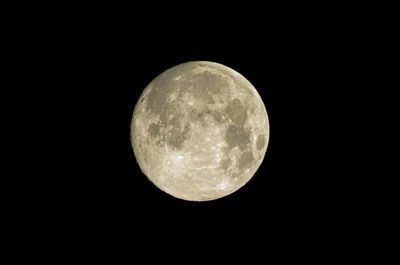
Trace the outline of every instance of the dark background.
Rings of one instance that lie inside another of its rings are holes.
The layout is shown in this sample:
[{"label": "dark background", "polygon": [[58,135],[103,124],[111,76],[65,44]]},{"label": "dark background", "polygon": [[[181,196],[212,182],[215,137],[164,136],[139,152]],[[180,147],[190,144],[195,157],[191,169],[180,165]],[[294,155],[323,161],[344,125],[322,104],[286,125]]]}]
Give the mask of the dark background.
[{"label": "dark background", "polygon": [[[182,242],[204,242],[217,246],[230,243],[237,247],[253,244],[260,240],[279,247],[286,244],[288,239],[299,246],[311,238],[315,242],[341,234],[343,226],[352,227],[351,216],[357,211],[358,199],[350,196],[355,183],[347,177],[354,172],[344,170],[350,149],[343,147],[342,141],[357,136],[345,135],[348,119],[342,119],[343,110],[356,82],[348,79],[355,73],[353,65],[358,61],[359,42],[354,41],[360,31],[356,24],[341,24],[342,18],[323,9],[319,12],[300,12],[292,6],[281,9],[248,9],[222,13],[207,7],[205,11],[155,14],[146,9],[118,9],[76,8],[73,13],[51,12],[49,16],[36,18],[38,23],[24,25],[26,39],[21,44],[21,53],[27,56],[26,68],[36,70],[30,79],[37,84],[36,93],[47,103],[40,107],[48,128],[37,133],[51,145],[49,149],[38,146],[46,155],[42,176],[34,179],[34,198],[41,198],[30,202],[35,214],[44,224],[77,239],[103,242],[109,239],[123,249],[130,246],[140,238],[140,244],[151,247],[158,244],[168,245],[171,240],[177,238]],[[144,88],[158,75],[172,66],[192,60],[212,61],[223,64],[239,72],[253,84],[263,99],[270,119],[270,139],[265,159],[252,179],[238,191],[218,200],[206,202],[190,202],[177,199],[156,188],[140,170],[134,156],[130,141],[130,125],[134,107]]]},{"label": "dark background", "polygon": [[[197,232],[203,229],[238,229],[243,233],[259,233],[294,229],[299,226],[316,227],[335,218],[331,214],[340,200],[340,194],[334,193],[334,188],[341,179],[334,175],[335,169],[328,149],[332,148],[332,132],[336,126],[329,121],[333,112],[327,108],[337,90],[332,66],[337,59],[338,51],[316,30],[310,32],[280,25],[279,30],[261,28],[257,35],[236,30],[226,32],[229,37],[221,36],[224,32],[211,32],[185,34],[157,32],[136,36],[136,31],[126,35],[124,30],[111,30],[82,37],[88,41],[74,47],[71,52],[74,67],[70,69],[72,83],[66,89],[66,93],[72,87],[75,99],[70,106],[77,119],[73,121],[73,134],[80,140],[70,157],[79,166],[73,169],[73,177],[66,177],[78,197],[71,199],[77,211],[90,218],[95,217],[122,227],[130,227],[131,223],[141,223],[148,229],[162,229],[166,226],[183,231],[196,227]],[[200,203],[183,201],[169,196],[155,187],[140,170],[129,141],[130,124],[134,107],[142,91],[153,78],[174,65],[193,60],[206,60],[220,63],[232,68],[244,75],[256,88],[262,97],[270,119],[270,141],[264,161],[251,181],[237,192],[219,200]]]},{"label": "dark background", "polygon": [[[14,137],[3,137],[3,144],[12,145],[12,151],[5,151],[6,158],[15,158],[15,163],[3,162],[3,181],[12,183],[2,185],[4,231],[12,236],[4,240],[13,258],[81,259],[108,259],[114,263],[118,259],[136,260],[143,255],[148,262],[160,257],[164,262],[181,260],[187,263],[230,259],[247,264],[254,260],[297,260],[343,259],[351,253],[358,260],[374,253],[376,244],[389,241],[380,237],[393,234],[385,216],[396,208],[385,209],[396,193],[386,192],[391,183],[384,178],[394,176],[375,162],[388,152],[373,152],[371,146],[382,146],[388,131],[379,126],[395,104],[388,104],[389,92],[378,98],[381,89],[393,87],[389,78],[395,70],[385,59],[395,64],[395,54],[388,47],[396,44],[391,26],[397,16],[386,15],[390,7],[377,8],[369,3],[261,3],[257,5],[250,2],[189,2],[183,3],[138,1],[125,3],[14,3],[14,8],[3,8],[2,55],[4,84],[2,100],[5,118],[13,123],[1,129]],[[140,170],[134,156],[129,137],[133,109],[144,88],[158,75],[170,67],[192,60],[207,60],[223,64],[239,72],[253,84],[263,99],[270,120],[270,139],[265,159],[252,179],[238,191],[218,200],[198,203],[176,199],[155,187]],[[16,95],[13,102],[6,92]]]}]

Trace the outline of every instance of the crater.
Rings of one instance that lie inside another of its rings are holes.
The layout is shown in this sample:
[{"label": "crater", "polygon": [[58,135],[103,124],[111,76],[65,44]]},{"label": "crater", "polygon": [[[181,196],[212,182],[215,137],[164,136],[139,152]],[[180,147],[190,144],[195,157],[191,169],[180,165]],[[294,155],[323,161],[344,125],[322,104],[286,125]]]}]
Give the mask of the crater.
[{"label": "crater", "polygon": [[238,146],[242,151],[250,142],[249,138],[250,136],[250,131],[245,129],[241,126],[234,125],[230,125],[227,130],[226,133],[225,138],[226,136],[226,141],[230,149],[235,148],[233,147]]},{"label": "crater", "polygon": [[245,106],[243,106],[239,99],[236,99],[235,97],[235,99],[231,101],[227,107],[226,111],[233,122],[240,125],[245,123],[245,122],[247,118],[247,110]]},{"label": "crater", "polygon": [[257,151],[258,150],[262,150],[263,146],[264,148],[265,142],[265,136],[263,134],[259,134],[261,135],[258,135],[256,142]]}]

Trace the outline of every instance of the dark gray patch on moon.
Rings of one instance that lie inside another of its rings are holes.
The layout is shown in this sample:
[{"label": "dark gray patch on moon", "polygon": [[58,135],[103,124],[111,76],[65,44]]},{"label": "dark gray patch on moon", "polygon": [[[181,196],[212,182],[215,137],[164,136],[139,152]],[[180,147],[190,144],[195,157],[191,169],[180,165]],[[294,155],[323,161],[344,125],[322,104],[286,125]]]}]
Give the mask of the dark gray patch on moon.
[{"label": "dark gray patch on moon", "polygon": [[167,123],[170,128],[168,131],[168,135],[167,140],[168,146],[169,146],[178,150],[180,150],[183,146],[184,141],[190,138],[190,134],[189,133],[190,129],[190,125],[189,123],[183,124],[183,122],[181,121],[179,116],[177,115],[171,120]]},{"label": "dark gray patch on moon", "polygon": [[[168,97],[173,93],[180,89],[179,82],[170,76],[176,74],[176,71],[170,71],[166,74],[164,74],[155,79],[148,95],[146,109],[149,113],[156,115],[159,119],[157,124],[154,123],[150,125],[148,129],[150,134],[155,140],[157,145],[161,147],[168,143],[169,148],[180,150],[183,146],[184,141],[189,138],[189,132],[190,128],[189,124],[184,124],[182,120],[182,111],[179,106],[180,98],[175,99],[171,102],[167,101]],[[160,133],[160,128],[164,128],[162,133]]]},{"label": "dark gray patch on moon", "polygon": [[227,129],[225,137],[226,137],[226,141],[230,149],[235,148],[233,147],[238,146],[242,151],[250,142],[249,138],[250,136],[250,131],[244,129],[244,127],[235,125],[229,125],[228,129]]},{"label": "dark gray patch on moon", "polygon": [[235,98],[235,99],[231,101],[228,105],[226,110],[229,116],[233,122],[240,125],[245,123],[245,122],[247,118],[247,110],[245,106],[243,106],[239,99]]},{"label": "dark gray patch on moon", "polygon": [[239,163],[238,166],[240,170],[243,170],[253,163],[254,159],[251,150],[249,151],[247,151],[242,154],[239,159]]},{"label": "dark gray patch on moon", "polygon": [[261,135],[258,135],[256,142],[256,144],[257,150],[261,150],[264,147],[265,143],[265,136],[263,134],[259,134]]},{"label": "dark gray patch on moon", "polygon": [[151,136],[154,137],[158,136],[160,131],[160,125],[155,123],[151,123],[149,126],[148,131]]},{"label": "dark gray patch on moon", "polygon": [[226,158],[224,159],[220,162],[220,164],[221,168],[225,170],[229,169],[228,168],[232,163],[230,159]]},{"label": "dark gray patch on moon", "polygon": [[160,114],[165,111],[165,109],[170,106],[167,101],[166,101],[169,95],[179,88],[179,84],[176,80],[172,78],[168,78],[168,76],[161,76],[154,80],[148,96],[146,110],[151,112],[155,114]]},{"label": "dark gray patch on moon", "polygon": [[212,95],[216,95],[222,93],[229,88],[228,82],[221,76],[217,74],[214,74],[208,71],[204,71],[204,72],[196,74],[189,78],[187,78],[183,84],[184,87],[188,89],[188,92],[193,93],[194,97],[203,101],[208,104],[214,104],[215,102]]},{"label": "dark gray patch on moon", "polygon": [[[171,134],[171,135],[172,136],[168,137],[168,146],[177,149],[175,150],[180,150],[183,146],[183,142],[188,138],[187,134],[183,133],[179,133],[175,134]],[[170,131],[173,133],[174,131],[175,130]]]}]

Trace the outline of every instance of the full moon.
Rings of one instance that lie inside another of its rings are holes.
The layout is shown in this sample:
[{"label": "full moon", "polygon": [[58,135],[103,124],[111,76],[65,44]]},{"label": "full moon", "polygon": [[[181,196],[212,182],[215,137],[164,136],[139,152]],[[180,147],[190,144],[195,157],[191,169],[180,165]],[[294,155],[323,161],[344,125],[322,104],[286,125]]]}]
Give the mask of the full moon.
[{"label": "full moon", "polygon": [[269,121],[266,109],[258,92],[248,80],[233,69],[218,63],[202,61],[194,61],[177,65],[163,72],[147,85],[135,106],[131,126],[131,141],[134,153],[141,170],[153,184],[163,191],[177,198],[190,201],[206,201],[218,199],[237,191],[251,179],[258,169],[264,158],[269,140]]}]

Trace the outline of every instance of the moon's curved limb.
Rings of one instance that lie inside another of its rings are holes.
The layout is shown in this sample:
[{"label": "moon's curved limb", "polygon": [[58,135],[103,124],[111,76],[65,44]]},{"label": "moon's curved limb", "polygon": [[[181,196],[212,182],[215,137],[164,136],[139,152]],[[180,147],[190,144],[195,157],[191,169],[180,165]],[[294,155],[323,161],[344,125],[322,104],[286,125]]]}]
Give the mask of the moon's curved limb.
[{"label": "moon's curved limb", "polygon": [[145,89],[135,107],[131,128],[131,139],[135,156],[142,171],[157,187],[175,197],[186,200],[197,201],[206,201],[220,198],[232,193],[248,182],[257,170],[265,155],[269,138],[269,123],[266,109],[258,92],[242,75],[223,65],[204,61],[196,61],[178,65],[169,69],[154,79]]}]

